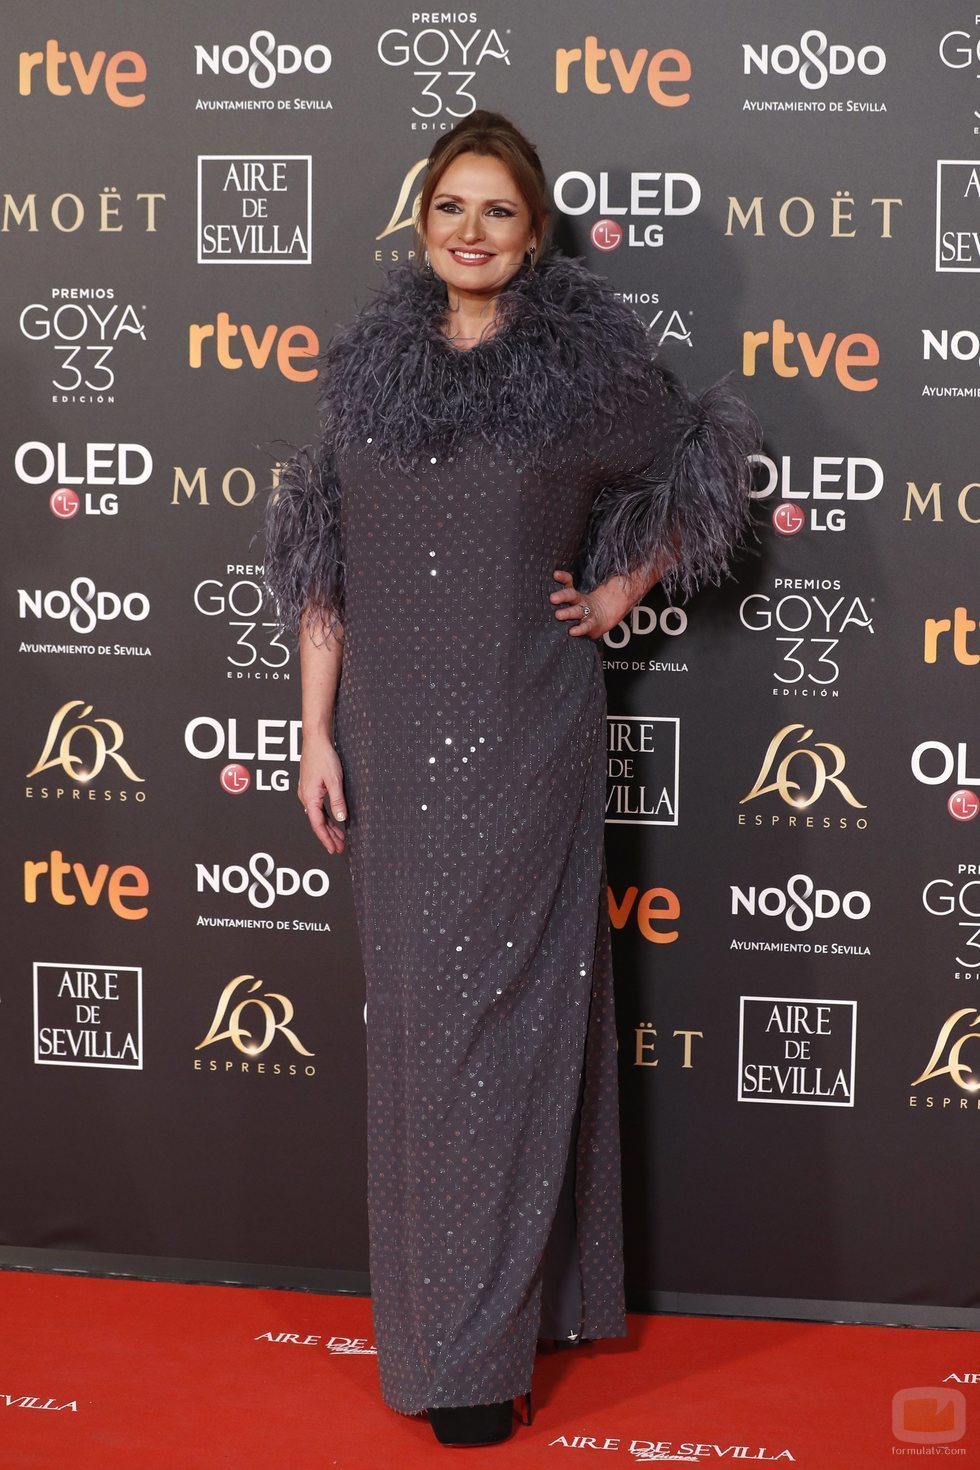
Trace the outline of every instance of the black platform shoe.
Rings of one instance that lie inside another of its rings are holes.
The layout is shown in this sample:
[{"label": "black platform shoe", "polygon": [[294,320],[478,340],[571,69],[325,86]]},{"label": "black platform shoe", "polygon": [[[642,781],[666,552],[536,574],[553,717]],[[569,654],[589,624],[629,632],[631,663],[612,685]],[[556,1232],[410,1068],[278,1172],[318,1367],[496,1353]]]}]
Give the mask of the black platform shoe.
[{"label": "black platform shoe", "polygon": [[584,1337],[579,1333],[573,1332],[559,1338],[538,1338],[538,1347],[543,1347],[547,1350],[553,1351],[581,1346],[590,1343],[591,1339]]},{"label": "black platform shoe", "polygon": [[[427,1413],[437,1439],[444,1445],[459,1447],[484,1446],[501,1442],[508,1438],[512,1432],[515,1406],[512,1398],[498,1403],[470,1406],[429,1407]],[[529,1389],[523,1396],[525,1412],[521,1422],[527,1424],[531,1422],[531,1393]]]}]

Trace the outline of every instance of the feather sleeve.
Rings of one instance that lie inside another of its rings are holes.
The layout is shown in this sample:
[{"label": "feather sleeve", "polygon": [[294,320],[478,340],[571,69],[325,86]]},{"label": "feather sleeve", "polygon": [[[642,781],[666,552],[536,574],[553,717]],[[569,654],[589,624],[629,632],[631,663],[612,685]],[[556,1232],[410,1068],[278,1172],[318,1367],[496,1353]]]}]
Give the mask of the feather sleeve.
[{"label": "feather sleeve", "polygon": [[278,482],[268,496],[264,513],[265,542],[264,577],[266,590],[276,606],[281,628],[298,637],[303,614],[308,612],[307,626],[315,639],[323,640],[343,627],[345,574],[341,548],[341,489],[334,457],[325,435],[320,435],[312,446],[299,447],[283,464]]},{"label": "feather sleeve", "polygon": [[576,585],[587,592],[612,576],[661,569],[660,580],[668,597],[689,597],[705,583],[719,584],[730,571],[735,552],[758,538],[750,493],[751,473],[748,457],[761,449],[763,431],[753,412],[723,378],[699,396],[692,393],[672,374],[650,362],[648,390],[625,410],[610,436],[613,449],[602,465],[599,493],[593,503],[579,555]]}]

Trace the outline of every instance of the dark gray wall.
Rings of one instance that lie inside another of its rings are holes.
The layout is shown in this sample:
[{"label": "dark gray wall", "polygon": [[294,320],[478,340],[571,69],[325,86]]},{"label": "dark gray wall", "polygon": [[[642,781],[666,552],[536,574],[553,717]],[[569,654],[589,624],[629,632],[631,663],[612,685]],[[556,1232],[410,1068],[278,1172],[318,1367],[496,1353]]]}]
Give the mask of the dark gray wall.
[{"label": "dark gray wall", "polygon": [[[611,719],[608,866],[616,939],[630,1295],[633,1307],[976,1325],[979,913],[976,551],[980,510],[975,446],[980,262],[978,31],[970,7],[819,4],[481,6],[453,27],[414,25],[408,8],[202,3],[190,19],[104,2],[21,7],[5,21],[3,265],[5,725],[7,963],[0,976],[0,1051],[6,1140],[0,1235],[7,1264],[365,1289],[363,990],[345,859],[320,854],[296,805],[286,723],[299,715],[299,670],[256,613],[259,513],[280,437],[308,443],[315,428],[314,393],[290,347],[326,340],[410,247],[409,211],[434,134],[477,105],[503,110],[535,140],[554,188],[559,241],[634,299],[667,363],[699,390],[730,370],[767,430],[758,486],[774,525],[736,580],[672,611],[656,592],[605,649]],[[625,57],[672,48],[690,58],[690,82],[625,91],[609,56],[556,91],[556,52],[592,37]],[[67,61],[57,96],[41,70],[19,91],[18,58],[51,38],[84,63],[131,48],[146,64],[146,83],[84,93]],[[195,71],[195,45],[240,48],[266,27],[281,44],[329,48],[290,76]],[[623,765],[620,744],[652,720],[652,749]],[[779,368],[770,344],[750,345],[780,322],[794,337]],[[248,769],[248,791],[223,792],[218,773],[232,760]],[[241,349],[245,328],[274,343],[262,366]],[[241,330],[224,346],[197,331],[225,320]],[[259,255],[234,230],[261,220]],[[942,630],[927,661],[929,619],[956,619]],[[658,214],[669,174],[676,206]],[[32,198],[37,228],[14,211]]]}]

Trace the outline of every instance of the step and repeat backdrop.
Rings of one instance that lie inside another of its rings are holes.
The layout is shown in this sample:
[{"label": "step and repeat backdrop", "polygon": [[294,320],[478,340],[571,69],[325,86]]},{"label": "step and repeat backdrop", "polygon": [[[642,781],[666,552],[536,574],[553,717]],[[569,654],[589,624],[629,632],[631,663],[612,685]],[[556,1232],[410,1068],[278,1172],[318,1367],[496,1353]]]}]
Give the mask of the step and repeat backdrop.
[{"label": "step and repeat backdrop", "polygon": [[503,111],[538,145],[550,181],[557,245],[607,277],[645,322],[664,363],[700,390],[728,371],[766,428],[754,479],[766,526],[761,556],[742,558],[737,578],[677,608],[656,591],[604,640],[609,718],[607,862],[617,975],[629,1301],[635,1307],[977,1326],[980,1094],[980,452],[980,18],[970,4],[725,3],[489,4],[432,14],[385,0],[359,7],[204,2],[181,11],[104,3],[18,5],[4,23],[2,257],[5,962],[0,973],[0,1069],[5,1127],[0,1256],[3,1264],[366,1291],[364,991],[347,862],[316,845],[296,799],[301,694],[297,656],[263,604],[261,514],[279,459],[316,435],[314,354],[412,250],[411,218],[433,141],[478,106]]}]

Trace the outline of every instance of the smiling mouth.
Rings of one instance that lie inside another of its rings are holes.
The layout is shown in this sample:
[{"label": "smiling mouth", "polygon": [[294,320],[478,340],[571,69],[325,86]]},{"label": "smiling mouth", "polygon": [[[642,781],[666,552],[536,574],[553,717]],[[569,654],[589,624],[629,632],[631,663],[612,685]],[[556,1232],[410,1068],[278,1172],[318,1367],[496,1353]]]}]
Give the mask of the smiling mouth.
[{"label": "smiling mouth", "polygon": [[454,258],[467,263],[481,263],[492,258],[494,253],[485,251],[471,251],[458,248],[451,248],[450,251]]}]

